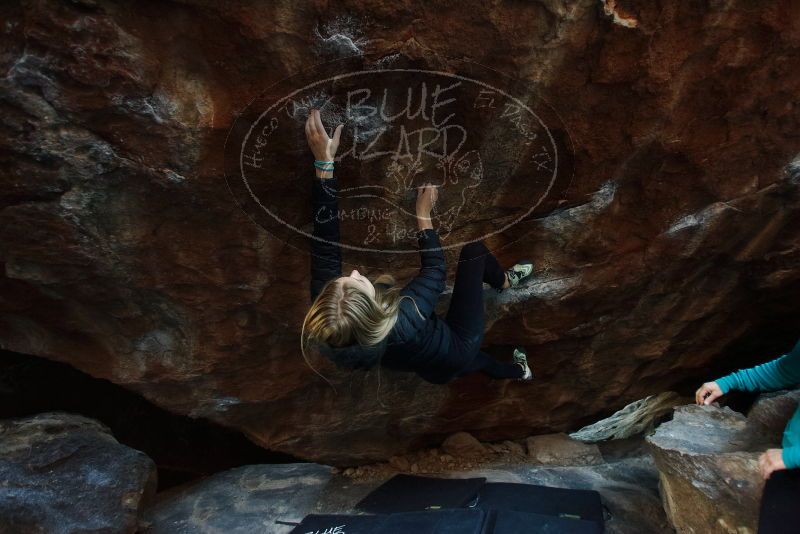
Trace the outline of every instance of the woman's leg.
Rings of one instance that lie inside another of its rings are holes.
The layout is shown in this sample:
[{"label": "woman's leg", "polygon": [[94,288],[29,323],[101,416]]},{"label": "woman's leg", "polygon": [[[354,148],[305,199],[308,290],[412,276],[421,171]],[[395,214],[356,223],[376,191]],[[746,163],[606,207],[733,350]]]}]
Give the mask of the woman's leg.
[{"label": "woman's leg", "polygon": [[760,507],[758,534],[773,534],[800,531],[800,493],[800,470],[793,469],[773,472],[765,484]]},{"label": "woman's leg", "polygon": [[495,378],[521,378],[524,372],[520,365],[513,363],[502,363],[495,360],[490,356],[479,351],[484,332],[484,316],[483,285],[484,281],[494,288],[501,288],[505,281],[505,272],[491,253],[482,242],[474,242],[462,247],[457,267],[455,282],[449,309],[445,321],[460,339],[462,352],[471,361],[465,361],[461,374],[477,371],[481,371]]},{"label": "woman's leg", "polygon": [[495,379],[518,379],[523,377],[524,370],[519,364],[511,362],[500,362],[481,350],[474,359],[460,372],[459,376],[475,372],[481,372]]},{"label": "woman's leg", "polygon": [[473,242],[464,246],[461,250],[458,262],[450,306],[445,320],[452,329],[466,342],[483,336],[484,320],[483,281],[496,288],[502,287],[505,280],[505,273],[495,258],[482,242]]}]

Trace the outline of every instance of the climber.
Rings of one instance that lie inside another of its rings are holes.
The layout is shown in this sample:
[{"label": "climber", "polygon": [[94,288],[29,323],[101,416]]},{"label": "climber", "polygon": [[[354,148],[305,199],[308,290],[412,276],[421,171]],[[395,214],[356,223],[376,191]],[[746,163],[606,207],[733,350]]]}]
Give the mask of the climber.
[{"label": "climber", "polygon": [[[783,432],[782,449],[770,449],[759,456],[759,469],[766,482],[762,496],[758,533],[800,532],[800,509],[797,505],[800,501],[800,407],[798,407]],[[703,384],[696,392],[696,403],[707,405],[733,389],[752,392],[763,391],[772,391],[800,385],[800,340],[791,351],[770,362],[747,369],[737,371],[717,380]]]},{"label": "climber", "polygon": [[310,290],[313,303],[303,322],[301,337],[301,350],[308,363],[305,348],[310,343],[340,367],[354,369],[380,365],[391,369],[414,372],[429,382],[443,384],[461,375],[479,371],[493,378],[529,381],[533,378],[524,349],[518,347],[513,351],[512,362],[500,362],[480,350],[484,325],[483,281],[498,290],[517,286],[533,272],[532,262],[523,261],[504,271],[482,241],[470,243],[461,248],[450,308],[444,321],[435,314],[436,301],[445,288],[446,274],[445,258],[437,232],[432,225],[431,213],[438,196],[437,188],[428,183],[418,188],[416,201],[417,235],[422,265],[418,275],[402,288],[396,285],[391,275],[382,275],[373,282],[355,269],[347,276],[342,276],[337,197],[338,184],[333,175],[333,167],[343,125],[337,126],[331,139],[325,131],[318,109],[310,112],[305,129],[309,146],[316,159],[316,177],[313,181],[312,192],[314,222]]}]

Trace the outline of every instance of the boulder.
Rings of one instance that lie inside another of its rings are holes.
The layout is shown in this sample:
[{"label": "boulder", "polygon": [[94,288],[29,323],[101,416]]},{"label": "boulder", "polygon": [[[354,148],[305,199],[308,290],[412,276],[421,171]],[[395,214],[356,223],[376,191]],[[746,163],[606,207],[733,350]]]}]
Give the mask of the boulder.
[{"label": "boulder", "polygon": [[447,453],[456,458],[460,458],[479,457],[487,454],[487,447],[470,434],[466,432],[459,432],[450,436],[442,443],[441,448]]},{"label": "boulder", "polygon": [[152,502],[157,483],[156,467],[153,461],[143,453],[118,443],[107,428],[99,422],[78,415],[56,412],[49,412],[30,417],[0,421],[0,533],[45,533],[76,534],[88,532],[121,533],[135,533],[141,510]]},{"label": "boulder", "polygon": [[502,444],[506,449],[510,453],[517,456],[524,456],[526,453],[525,448],[517,442],[509,440],[505,440]]},{"label": "boulder", "polygon": [[800,390],[773,392],[760,394],[748,411],[747,418],[749,423],[759,428],[768,442],[781,443],[787,422],[795,412],[800,401]]},{"label": "boulder", "polygon": [[586,442],[594,442],[623,439],[638,435],[654,427],[658,420],[671,412],[676,405],[682,403],[683,399],[674,392],[664,392],[657,395],[653,395],[630,404],[610,416],[585,427],[569,435],[571,438]]},{"label": "boulder", "polygon": [[173,488],[159,495],[157,504],[146,511],[140,526],[142,534],[195,534],[200,524],[206,531],[221,532],[263,532],[273,534],[283,534],[292,530],[291,523],[298,523],[309,513],[326,487],[332,475],[330,467],[315,464],[277,464],[273,465],[249,465],[218,473],[200,481]]},{"label": "boulder", "polygon": [[764,431],[764,426],[727,407],[689,405],[676,408],[672,421],[661,424],[647,440],[659,471],[662,498],[669,519],[678,533],[752,533],[756,531],[759,506],[764,483],[758,469],[758,456],[768,448],[780,447],[780,440]]},{"label": "boulder", "polygon": [[390,465],[397,469],[401,471],[407,470],[411,467],[408,459],[402,456],[394,456],[389,459]]},{"label": "boulder", "polygon": [[[3,26],[0,133],[0,348],[60,361],[131,389],[165,409],[238,429],[259,445],[304,459],[343,466],[388,459],[464,430],[487,442],[572,430],[645,397],[669,389],[732,357],[725,349],[743,338],[772,339],[779,325],[799,319],[794,299],[800,290],[800,186],[797,141],[796,24],[792,0],[709,2],[606,1],[448,2],[426,17],[427,2],[416,0],[401,9],[393,1],[277,2],[182,0],[135,10],[126,2],[40,0],[0,3]],[[535,261],[535,274],[524,286],[498,294],[487,290],[486,351],[508,361],[514,344],[526,346],[537,378],[531,385],[469,376],[444,386],[426,383],[412,374],[382,371],[339,372],[310,353],[311,369],[300,353],[301,324],[309,304],[312,155],[305,144],[303,122],[310,106],[326,103],[323,116],[326,125],[346,123],[336,171],[341,183],[343,269],[357,268],[372,279],[388,271],[403,285],[420,271],[412,231],[415,178],[447,183],[434,223],[442,236],[451,286],[461,244],[482,238],[505,267],[524,257]],[[368,98],[349,115],[342,110],[352,93]],[[408,95],[419,114],[407,119]]]},{"label": "boulder", "polygon": [[566,466],[573,465],[589,465],[603,463],[603,457],[597,445],[584,443],[573,439],[563,433],[527,437],[526,441],[528,456],[536,462],[541,464]]}]

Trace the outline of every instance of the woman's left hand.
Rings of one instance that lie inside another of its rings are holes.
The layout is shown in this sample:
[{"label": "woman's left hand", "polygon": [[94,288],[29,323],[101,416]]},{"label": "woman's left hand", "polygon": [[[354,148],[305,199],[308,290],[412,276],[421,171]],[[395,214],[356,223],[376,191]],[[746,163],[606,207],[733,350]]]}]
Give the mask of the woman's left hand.
[{"label": "woman's left hand", "polygon": [[329,137],[322,123],[320,113],[318,109],[311,109],[305,125],[305,130],[308,143],[311,150],[317,160],[324,161],[333,161],[339,145],[343,124],[338,125],[334,131],[333,138]]},{"label": "woman's left hand", "polygon": [[759,468],[762,476],[765,480],[769,478],[772,473],[776,471],[785,470],[786,468],[783,460],[782,449],[769,449],[759,457]]}]

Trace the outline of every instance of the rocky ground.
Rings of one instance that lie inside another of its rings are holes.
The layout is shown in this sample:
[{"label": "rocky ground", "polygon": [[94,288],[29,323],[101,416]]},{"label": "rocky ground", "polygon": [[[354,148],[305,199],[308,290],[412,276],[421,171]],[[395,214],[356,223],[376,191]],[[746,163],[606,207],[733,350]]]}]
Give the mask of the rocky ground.
[{"label": "rocky ground", "polygon": [[564,434],[532,436],[523,441],[481,442],[465,432],[451,435],[439,447],[392,458],[389,462],[339,469],[312,463],[250,465],[223,471],[203,479],[155,494],[154,464],[145,455],[117,443],[104,426],[83,417],[62,413],[46,413],[35,417],[0,421],[0,532],[78,533],[91,529],[122,533],[183,534],[220,531],[286,533],[308,513],[358,513],[354,507],[364,496],[397,473],[459,478],[484,477],[491,482],[513,482],[599,491],[605,508],[607,533],[708,533],[754,532],[762,484],[755,460],[760,451],[779,444],[781,430],[798,405],[800,391],[761,396],[745,416],[726,407],[679,405],[671,419],[662,423],[664,404],[681,400],[671,394],[644,400],[576,433],[597,432],[603,427],[624,434],[619,421],[635,422],[629,429],[645,427],[645,432],[596,443],[584,443]]},{"label": "rocky ground", "polygon": [[336,470],[346,476],[356,480],[369,480],[375,478],[385,478],[397,472],[416,474],[428,474],[456,472],[487,466],[517,464],[575,466],[601,464],[611,459],[641,455],[641,433],[652,429],[660,418],[671,413],[674,406],[688,400],[669,392],[637,401],[606,418],[576,432],[571,436],[562,433],[546,435],[530,436],[525,439],[483,443],[467,432],[460,432],[450,436],[437,448],[424,449],[403,455],[392,456],[388,461]]},{"label": "rocky ground", "polygon": [[[662,507],[658,492],[658,473],[650,456],[643,454],[609,462],[599,459],[595,465],[571,466],[545,465],[527,460],[511,461],[496,460],[468,468],[430,475],[452,477],[486,477],[488,482],[508,482],[525,483],[565,488],[598,490],[607,509],[606,532],[613,533],[638,534],[646,532],[659,534],[673,532]],[[335,476],[313,511],[317,513],[340,513],[355,512],[354,507],[357,502],[395,473],[387,470],[364,477]]]},{"label": "rocky ground", "polygon": [[157,505],[144,513],[143,532],[189,534],[202,523],[208,529],[232,530],[258,527],[277,533],[289,532],[292,527],[286,523],[297,523],[307,513],[360,514],[354,507],[364,496],[397,473],[411,473],[445,477],[484,477],[491,482],[514,482],[599,491],[607,510],[606,531],[612,533],[665,533],[672,532],[660,500],[658,490],[658,472],[640,437],[604,446],[605,455],[598,446],[576,442],[564,435],[540,436],[527,440],[535,455],[528,455],[524,447],[514,442],[484,445],[465,433],[449,437],[441,448],[423,451],[407,457],[397,457],[390,463],[339,470],[311,464],[296,464],[284,466],[252,466],[225,472],[184,488],[177,488],[160,497]]}]

